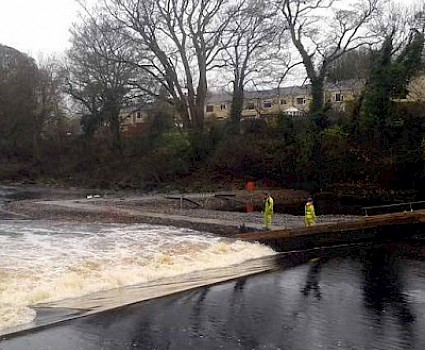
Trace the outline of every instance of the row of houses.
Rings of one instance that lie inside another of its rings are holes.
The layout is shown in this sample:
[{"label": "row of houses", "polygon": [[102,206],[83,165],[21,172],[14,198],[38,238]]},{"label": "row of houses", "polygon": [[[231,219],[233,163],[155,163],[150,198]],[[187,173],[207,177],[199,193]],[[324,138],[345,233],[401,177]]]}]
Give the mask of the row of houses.
[{"label": "row of houses", "polygon": [[[260,91],[246,91],[243,108],[241,115],[241,119],[252,119],[277,115],[284,114],[295,117],[300,117],[305,116],[308,111],[312,98],[310,85],[292,86]],[[355,80],[329,84],[325,87],[325,101],[329,102],[336,110],[343,111],[345,110],[347,102],[351,101],[357,97],[361,90],[362,84]],[[218,94],[211,94],[207,100],[205,110],[207,118],[225,119],[230,116],[230,112],[232,97],[230,93],[225,92]]]},{"label": "row of houses", "polygon": [[[259,91],[249,91],[245,92],[245,98],[241,115],[241,119],[256,119],[270,117],[282,114],[286,114],[295,118],[306,116],[312,99],[311,90],[311,85],[304,85],[302,86],[291,86]],[[362,82],[358,80],[349,80],[340,82],[330,83],[326,84],[324,91],[324,100],[331,105],[334,110],[344,112],[348,104],[359,96],[364,86]],[[232,98],[231,93],[225,92],[219,93],[210,93],[207,98],[205,105],[205,115],[208,120],[224,120],[230,117],[230,113]],[[122,109],[123,131],[130,133],[136,133],[142,130],[148,114],[147,107],[143,108],[130,106]],[[420,77],[410,84],[408,100],[420,100],[425,101],[425,77]]]}]

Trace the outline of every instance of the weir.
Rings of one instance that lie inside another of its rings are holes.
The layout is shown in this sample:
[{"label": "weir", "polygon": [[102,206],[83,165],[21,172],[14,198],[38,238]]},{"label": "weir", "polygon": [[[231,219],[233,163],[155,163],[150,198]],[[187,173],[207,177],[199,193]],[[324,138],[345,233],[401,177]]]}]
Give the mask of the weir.
[{"label": "weir", "polygon": [[287,251],[297,249],[307,249],[327,245],[368,241],[395,239],[407,239],[419,233],[425,222],[425,210],[417,210],[417,211],[393,213],[362,217],[356,220],[333,223],[320,224],[310,227],[306,227],[278,230],[264,231],[236,234],[234,237],[238,239],[250,241],[256,241],[267,244],[281,251]]},{"label": "weir", "polygon": [[[377,209],[386,210],[393,207],[399,210],[404,206],[407,211],[381,214],[370,216],[357,217],[349,220],[342,220],[335,222],[323,222],[307,228],[302,226],[289,228],[276,226],[270,231],[261,231],[262,224],[247,223],[246,228],[251,232],[245,233],[239,233],[241,228],[240,223],[235,220],[211,218],[205,217],[202,210],[187,216],[179,213],[157,212],[151,212],[133,205],[129,208],[118,207],[112,203],[99,201],[95,203],[84,200],[58,200],[54,201],[36,201],[31,204],[48,209],[49,215],[52,219],[57,212],[60,216],[64,211],[68,216],[77,215],[84,215],[90,218],[113,216],[113,222],[125,221],[129,219],[133,222],[145,222],[153,224],[180,226],[201,231],[212,232],[219,235],[249,241],[256,241],[267,244],[279,251],[287,251],[313,248],[326,245],[353,243],[365,241],[373,241],[385,239],[405,239],[418,233],[425,222],[425,209],[417,209],[413,210],[412,205],[417,205],[425,202],[413,202],[364,208],[365,213],[371,213]],[[301,226],[302,218],[299,223]]]},{"label": "weir", "polygon": [[[41,328],[61,324],[67,321],[121,308],[142,301],[216,284],[282,268],[282,262],[276,263],[278,254],[258,260],[254,259],[242,264],[234,264],[218,269],[206,269],[188,274],[151,282],[126,286],[89,294],[80,297],[63,299],[58,301],[34,304],[32,308],[38,313],[33,322],[14,327],[0,332],[0,341],[14,337],[19,334],[28,333]],[[347,246],[353,243],[408,239],[420,233],[425,221],[425,210],[412,211],[361,217],[350,221],[340,221],[336,223],[321,223],[309,228],[302,227],[287,229],[278,229],[271,231],[260,231],[248,233],[233,234],[232,238],[244,241],[255,241],[269,245],[279,251],[288,251],[298,250],[307,257],[309,248],[312,252],[310,258],[321,259],[325,254],[320,250],[314,248],[336,245]],[[75,210],[84,210],[98,213],[107,212],[113,208],[67,201],[44,203],[44,205],[64,207]],[[173,218],[183,221],[189,221],[197,224],[206,223],[227,227],[229,231],[236,232],[236,222],[229,226],[230,221],[214,221],[199,217],[189,218],[174,215]],[[121,216],[126,215],[137,218],[141,216],[146,217],[154,214],[140,211],[119,208],[114,210]],[[122,237],[133,237],[136,231],[138,237],[140,229],[133,228],[132,231],[126,231],[124,235],[120,234],[111,238]],[[159,239],[161,246],[166,237],[170,236],[173,231],[166,231],[164,236]],[[166,213],[161,214],[155,213],[157,219],[163,219],[171,216]],[[104,236],[107,232],[101,231],[102,235],[95,234],[92,238]],[[228,244],[242,243],[225,239]],[[284,264],[291,262],[292,258],[282,260]],[[235,251],[230,248],[229,255],[234,255]],[[79,235],[78,246],[80,247],[81,237]],[[130,246],[135,245],[132,240]],[[152,240],[151,234],[148,241]],[[220,255],[217,259],[224,258]],[[175,241],[171,241],[173,247]],[[288,256],[294,255],[289,252]]]},{"label": "weir", "polygon": [[55,302],[41,303],[31,306],[37,312],[37,316],[32,322],[5,329],[0,329],[0,340],[24,334],[48,327],[61,324],[72,320],[116,309],[121,309],[130,305],[203,287],[210,286],[228,281],[250,276],[277,269],[276,256],[272,255],[263,258],[250,260],[241,265],[233,265],[221,268],[198,271],[188,274],[179,275],[169,278],[136,285],[130,285],[120,288],[116,288],[85,295],[80,297],[61,300]]}]

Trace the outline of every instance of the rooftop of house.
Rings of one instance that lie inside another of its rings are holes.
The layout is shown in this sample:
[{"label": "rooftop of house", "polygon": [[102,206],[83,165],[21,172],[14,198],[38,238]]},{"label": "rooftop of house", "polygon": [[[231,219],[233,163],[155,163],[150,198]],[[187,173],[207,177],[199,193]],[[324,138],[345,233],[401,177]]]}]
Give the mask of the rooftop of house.
[{"label": "rooftop of house", "polygon": [[351,79],[349,80],[339,81],[333,82],[329,82],[325,85],[325,89],[328,91],[332,91],[351,90],[356,89],[365,83],[360,80],[356,79]]},{"label": "rooftop of house", "polygon": [[[270,99],[278,97],[294,96],[305,95],[309,95],[311,92],[311,84],[308,84],[300,86],[291,86],[276,88],[265,90],[249,91],[245,91],[245,100],[260,99]],[[355,88],[360,82],[357,80],[352,79],[352,80],[341,81],[337,82],[329,82],[325,84],[325,89],[330,91],[334,91],[349,90]],[[214,104],[215,103],[223,103],[232,101],[232,92],[226,92],[210,93],[207,98],[206,102]]]},{"label": "rooftop of house", "polygon": [[[303,86],[297,86],[283,87],[265,90],[249,91],[245,91],[245,99],[249,100],[256,99],[268,99],[275,98],[279,96],[282,97],[294,95],[304,95],[309,93],[310,89],[311,88],[307,85]],[[232,98],[232,92],[220,92],[218,93],[210,93],[207,99],[207,103],[231,102]]]},{"label": "rooftop of house", "polygon": [[155,106],[155,104],[151,102],[144,102],[142,103],[133,103],[125,105],[121,107],[120,112],[122,114],[131,114],[137,112],[146,112],[152,110]]}]

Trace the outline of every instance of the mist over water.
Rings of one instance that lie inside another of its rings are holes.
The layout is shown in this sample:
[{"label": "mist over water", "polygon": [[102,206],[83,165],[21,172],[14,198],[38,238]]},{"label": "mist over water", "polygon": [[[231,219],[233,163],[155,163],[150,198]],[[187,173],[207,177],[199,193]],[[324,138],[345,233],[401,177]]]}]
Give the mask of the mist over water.
[{"label": "mist over water", "polygon": [[[146,225],[98,224],[81,224],[61,222],[22,220],[24,221],[0,221],[0,333],[5,329],[30,322],[37,316],[34,307],[42,303],[51,303],[66,299],[72,299],[91,294],[150,282],[195,272],[231,266],[251,259],[276,254],[271,248],[262,245],[220,238],[211,234],[171,227]],[[125,303],[139,301],[126,299]]]}]

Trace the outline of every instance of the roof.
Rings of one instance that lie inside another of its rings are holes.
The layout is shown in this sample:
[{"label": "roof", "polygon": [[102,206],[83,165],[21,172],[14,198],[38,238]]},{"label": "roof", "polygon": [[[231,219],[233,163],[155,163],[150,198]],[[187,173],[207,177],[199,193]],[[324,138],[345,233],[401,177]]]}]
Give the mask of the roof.
[{"label": "roof", "polygon": [[364,83],[357,79],[351,79],[349,80],[339,81],[333,82],[329,82],[325,84],[325,90],[330,91],[352,90]]},{"label": "roof", "polygon": [[[245,91],[245,100],[260,99],[270,99],[278,97],[282,97],[302,95],[311,95],[311,83],[299,86],[295,85],[263,90],[257,90]],[[324,90],[329,91],[338,91],[359,89],[358,88],[365,83],[357,79],[351,79],[347,80],[324,83]],[[232,92],[222,92],[218,93],[210,92],[206,100],[207,103],[224,103],[232,101]]]},{"label": "roof", "polygon": [[210,93],[208,97],[207,95],[206,102],[209,103],[230,102],[232,101],[232,94],[228,92],[223,92],[219,93]]},{"label": "roof", "polygon": [[[265,90],[245,91],[245,100],[254,99],[270,99],[278,97],[294,96],[299,95],[305,95],[310,94],[310,85],[305,85],[301,86],[295,86],[283,87]],[[205,101],[208,103],[232,102],[232,93],[228,92],[212,93],[210,91],[210,94]]]},{"label": "roof", "polygon": [[303,86],[293,86],[276,88],[267,90],[255,91],[245,91],[245,99],[265,99],[269,98],[282,97],[298,95],[306,95],[310,93],[310,85],[305,85]]}]

